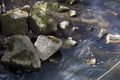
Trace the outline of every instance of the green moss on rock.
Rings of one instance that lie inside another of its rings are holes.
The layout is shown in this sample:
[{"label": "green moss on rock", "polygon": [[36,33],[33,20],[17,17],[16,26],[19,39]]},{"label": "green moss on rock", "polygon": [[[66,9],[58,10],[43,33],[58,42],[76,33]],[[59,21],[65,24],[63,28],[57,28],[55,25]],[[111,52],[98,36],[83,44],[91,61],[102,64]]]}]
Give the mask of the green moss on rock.
[{"label": "green moss on rock", "polygon": [[8,35],[21,34],[26,34],[28,30],[28,27],[26,26],[28,26],[26,21],[28,16],[28,13],[25,11],[20,10],[18,9],[14,9],[16,10],[11,11],[13,10],[7,12],[6,14],[2,14],[0,17],[1,30],[4,35]]},{"label": "green moss on rock", "polygon": [[49,39],[53,40],[53,42],[60,43],[61,40],[56,37],[52,36],[48,36]]}]

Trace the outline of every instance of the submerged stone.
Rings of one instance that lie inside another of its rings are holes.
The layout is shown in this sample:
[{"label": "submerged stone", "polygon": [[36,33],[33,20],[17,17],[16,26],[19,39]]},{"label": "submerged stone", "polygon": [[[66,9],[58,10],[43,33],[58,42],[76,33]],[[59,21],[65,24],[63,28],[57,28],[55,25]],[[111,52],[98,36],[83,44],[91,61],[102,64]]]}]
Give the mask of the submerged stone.
[{"label": "submerged stone", "polygon": [[9,10],[6,14],[2,14],[0,17],[1,30],[2,34],[7,35],[24,34],[26,34],[28,30],[28,26],[26,21],[28,16],[28,13],[25,11],[19,9],[15,9],[10,11]]},{"label": "submerged stone", "polygon": [[39,69],[41,67],[41,63],[39,59],[38,55],[34,48],[32,43],[28,37],[26,36],[18,35],[13,36],[9,37],[5,40],[7,41],[6,44],[6,48],[3,55],[1,59],[1,63],[2,61],[3,65],[8,66],[16,66],[16,68],[19,67],[26,69],[34,70],[35,69]]},{"label": "submerged stone", "polygon": [[73,37],[68,37],[68,39],[63,43],[62,47],[68,49],[75,45],[76,44],[78,43],[76,41],[71,38]]},{"label": "submerged stone", "polygon": [[106,43],[120,43],[120,35],[118,34],[108,34],[106,38]]},{"label": "submerged stone", "polygon": [[61,48],[62,42],[61,40],[53,36],[45,36],[42,35],[38,36],[37,40],[34,45],[35,45],[39,55],[39,58],[43,60],[43,61],[46,60],[56,52]]},{"label": "submerged stone", "polygon": [[93,65],[97,64],[96,63],[96,58],[90,58],[86,60],[86,64]]},{"label": "submerged stone", "polygon": [[105,29],[101,29],[98,35],[97,34],[98,38],[101,38],[108,33],[107,32]]}]

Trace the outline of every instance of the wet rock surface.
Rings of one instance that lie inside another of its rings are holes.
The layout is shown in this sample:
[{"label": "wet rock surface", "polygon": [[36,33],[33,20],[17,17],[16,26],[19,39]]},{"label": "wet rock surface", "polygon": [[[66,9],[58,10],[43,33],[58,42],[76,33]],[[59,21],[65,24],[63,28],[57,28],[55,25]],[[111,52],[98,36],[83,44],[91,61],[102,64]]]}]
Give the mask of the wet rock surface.
[{"label": "wet rock surface", "polygon": [[27,36],[17,35],[9,37],[6,39],[6,47],[4,52],[2,53],[4,53],[1,59],[1,63],[2,61],[3,65],[10,66],[14,66],[12,67],[16,66],[16,68],[19,67],[26,68],[27,70],[27,68],[32,70],[33,69],[37,69],[41,67],[41,63],[39,59],[38,55],[33,46],[33,45],[30,40]]}]

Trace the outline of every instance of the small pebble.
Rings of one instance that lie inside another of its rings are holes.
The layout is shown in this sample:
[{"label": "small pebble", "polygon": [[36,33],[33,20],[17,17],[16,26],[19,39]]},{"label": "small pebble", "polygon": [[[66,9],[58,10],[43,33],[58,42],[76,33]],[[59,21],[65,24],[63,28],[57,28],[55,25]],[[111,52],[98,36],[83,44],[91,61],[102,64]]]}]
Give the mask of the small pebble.
[{"label": "small pebble", "polygon": [[101,29],[98,35],[98,38],[101,38],[108,33],[107,32],[105,29]]},{"label": "small pebble", "polygon": [[68,21],[63,21],[60,23],[60,27],[63,29],[65,29],[69,26],[70,22]]},{"label": "small pebble", "polygon": [[77,43],[76,41],[71,38],[73,37],[68,37],[68,39],[64,42],[63,47],[64,48],[69,48],[73,46]]},{"label": "small pebble", "polygon": [[70,10],[69,13],[70,17],[73,17],[77,15],[77,12],[74,10]]},{"label": "small pebble", "polygon": [[86,64],[93,65],[97,64],[96,63],[96,58],[91,58],[86,60]]},{"label": "small pebble", "polygon": [[79,30],[79,28],[77,27],[72,27],[71,31],[73,32],[77,30]]}]

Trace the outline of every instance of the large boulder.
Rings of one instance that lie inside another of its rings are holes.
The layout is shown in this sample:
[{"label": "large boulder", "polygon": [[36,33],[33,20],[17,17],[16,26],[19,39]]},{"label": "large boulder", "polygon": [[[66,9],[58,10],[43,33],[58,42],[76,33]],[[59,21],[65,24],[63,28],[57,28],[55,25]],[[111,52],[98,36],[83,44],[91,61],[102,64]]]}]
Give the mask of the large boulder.
[{"label": "large boulder", "polygon": [[41,67],[41,63],[40,61],[37,53],[33,46],[33,45],[30,40],[27,36],[17,35],[9,37],[6,39],[6,48],[3,55],[1,59],[1,63],[2,61],[3,65],[8,66],[16,66],[13,68],[22,67],[24,69],[28,69],[32,70],[35,69],[39,69]]},{"label": "large boulder", "polygon": [[[56,9],[58,7],[57,4],[58,3],[52,4],[54,5],[46,3],[38,2],[34,5],[33,4],[33,9],[31,13],[31,16],[29,20],[29,25],[32,31],[37,34],[49,34],[55,32],[57,29],[57,22],[52,15],[52,11]],[[52,7],[49,6],[51,5]]]},{"label": "large boulder", "polygon": [[34,45],[35,45],[39,55],[39,58],[43,60],[43,61],[46,60],[56,52],[61,48],[62,42],[61,40],[53,36],[45,36],[42,35],[38,36],[37,40]]},{"label": "large boulder", "polygon": [[28,12],[26,11],[21,10],[18,8],[7,12],[6,14],[2,14],[0,17],[1,32],[5,35],[9,35],[22,34],[26,34],[28,30],[28,26],[26,21],[28,16]]}]

